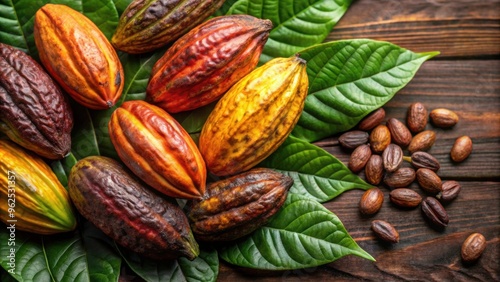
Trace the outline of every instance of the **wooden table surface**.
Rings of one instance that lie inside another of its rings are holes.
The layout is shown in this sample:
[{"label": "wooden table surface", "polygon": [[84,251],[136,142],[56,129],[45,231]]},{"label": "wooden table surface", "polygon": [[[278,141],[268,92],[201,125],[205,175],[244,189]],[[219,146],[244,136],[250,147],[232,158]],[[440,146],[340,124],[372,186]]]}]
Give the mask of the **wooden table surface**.
[{"label": "wooden table surface", "polygon": [[[353,256],[348,256],[326,265],[309,269],[280,272],[265,272],[238,269],[222,261],[218,281],[445,281],[500,281],[500,0],[477,1],[473,0],[359,0],[354,2],[348,11],[328,37],[327,41],[355,38],[366,38],[388,41],[416,52],[441,51],[440,55],[424,63],[412,81],[384,106],[387,116],[405,120],[407,107],[413,102],[422,102],[429,110],[439,107],[449,108],[459,115],[460,121],[454,128],[447,130],[437,130],[436,142],[429,152],[441,162],[441,168],[438,173],[443,180],[458,180],[462,187],[459,197],[445,207],[450,217],[449,225],[442,231],[437,231],[430,227],[423,218],[420,209],[405,211],[392,206],[388,199],[389,189],[381,186],[385,196],[383,207],[375,216],[362,217],[358,210],[358,203],[363,190],[348,191],[324,205],[340,218],[351,235],[361,247],[370,253],[377,261],[373,262]],[[481,232],[487,238],[487,248],[478,262],[471,265],[464,265],[460,258],[460,246],[471,232]],[[400,234],[400,242],[393,245],[383,244],[375,238],[370,228],[372,219],[382,219],[392,222]],[[467,134],[473,141],[473,152],[467,160],[458,164],[452,162],[448,154],[455,138]],[[316,143],[346,163],[350,153],[337,146],[337,134]],[[429,124],[427,129],[435,129]],[[416,184],[411,185],[418,191]]]}]

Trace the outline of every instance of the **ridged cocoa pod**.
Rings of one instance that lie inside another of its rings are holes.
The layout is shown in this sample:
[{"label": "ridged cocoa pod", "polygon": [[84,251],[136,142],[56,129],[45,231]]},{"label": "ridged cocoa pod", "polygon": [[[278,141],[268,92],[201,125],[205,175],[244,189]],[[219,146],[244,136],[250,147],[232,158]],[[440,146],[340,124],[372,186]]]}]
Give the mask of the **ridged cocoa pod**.
[{"label": "ridged cocoa pod", "polygon": [[146,92],[147,96],[147,101],[172,113],[191,110],[208,104],[218,99],[235,83],[251,71],[257,66],[262,49],[268,37],[272,24],[270,20],[263,20],[247,15],[234,15],[213,18],[194,28],[174,43],[156,63],[153,68]]},{"label": "ridged cocoa pod", "polygon": [[75,229],[77,224],[68,193],[49,166],[37,155],[8,140],[0,140],[0,196],[2,200],[0,204],[0,219],[8,226],[15,224],[15,230],[47,235],[71,231]]},{"label": "ridged cocoa pod", "polygon": [[136,54],[149,52],[164,46],[178,38],[191,29],[202,22],[216,11],[225,2],[222,0],[191,0],[187,1],[175,0],[168,1],[152,0],[133,0],[121,15],[117,28],[111,40],[114,47],[122,51],[129,53]]},{"label": "ridged cocoa pod", "polygon": [[278,148],[285,140],[297,122],[299,118],[303,108],[308,89],[308,79],[306,71],[306,62],[297,56],[287,58],[276,58],[257,68],[239,81],[220,99],[204,125],[199,140],[200,151],[206,162],[208,170],[219,176],[233,175],[248,170],[263,160]]},{"label": "ridged cocoa pod", "polygon": [[187,214],[196,238],[203,241],[229,241],[237,239],[249,234],[266,223],[272,215],[276,213],[284,203],[289,189],[293,183],[293,178],[270,169],[262,168],[255,168],[246,172],[209,184],[206,195],[200,200],[194,200],[187,203]]},{"label": "ridged cocoa pod", "polygon": [[110,138],[120,158],[130,170],[146,183],[160,192],[171,197],[191,199],[196,198],[201,198],[205,191],[206,171],[205,165],[201,155],[196,145],[190,136],[174,118],[160,108],[140,100],[126,101],[112,113],[108,126]]},{"label": "ridged cocoa pod", "polygon": [[72,168],[69,177],[69,194],[78,211],[88,220],[120,245],[146,257],[157,259],[173,259],[182,256],[192,260],[199,254],[199,249],[191,230],[186,215],[179,207],[153,192],[135,177],[118,162],[110,158],[99,156],[91,156],[80,160]]},{"label": "ridged cocoa pod", "polygon": [[93,109],[107,109],[113,106],[121,95],[124,83],[124,75],[122,66],[116,52],[105,36],[93,22],[85,16],[65,5],[51,4],[46,4],[36,12],[34,24],[34,37],[41,61],[49,73],[74,100],[86,107]]},{"label": "ridged cocoa pod", "polygon": [[6,134],[11,140],[25,148],[30,150],[45,158],[52,159],[60,159],[67,155],[71,148],[71,132],[73,125],[73,115],[69,104],[59,88],[41,66],[27,54],[11,46],[0,43],[0,131]]}]

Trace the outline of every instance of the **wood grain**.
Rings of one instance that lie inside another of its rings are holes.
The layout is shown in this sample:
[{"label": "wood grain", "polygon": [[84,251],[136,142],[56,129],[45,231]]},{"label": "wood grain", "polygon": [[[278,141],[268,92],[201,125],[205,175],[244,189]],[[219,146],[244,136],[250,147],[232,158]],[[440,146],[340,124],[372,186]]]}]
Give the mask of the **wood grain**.
[{"label": "wood grain", "polygon": [[498,57],[500,53],[500,37],[498,33],[500,26],[500,1],[486,1],[462,0],[458,1],[440,0],[416,1],[382,0],[359,0],[353,2],[348,11],[335,27],[328,37],[327,41],[358,38],[368,38],[378,40],[388,41],[416,52],[424,52],[437,50],[441,52],[441,58],[466,57]]}]

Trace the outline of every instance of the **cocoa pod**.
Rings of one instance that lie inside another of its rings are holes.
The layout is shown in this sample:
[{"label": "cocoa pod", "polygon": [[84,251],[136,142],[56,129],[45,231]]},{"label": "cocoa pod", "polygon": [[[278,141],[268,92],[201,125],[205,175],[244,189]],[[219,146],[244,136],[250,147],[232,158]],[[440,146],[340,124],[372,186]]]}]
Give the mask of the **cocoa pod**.
[{"label": "cocoa pod", "polygon": [[158,106],[171,113],[191,110],[208,104],[218,99],[233,85],[257,66],[264,45],[267,40],[272,24],[270,20],[263,20],[247,15],[233,15],[213,18],[193,29],[176,41],[154,65],[146,92],[146,101]]},{"label": "cocoa pod", "polygon": [[97,110],[111,108],[122,94],[124,79],[123,68],[116,52],[105,36],[93,22],[82,14],[65,5],[53,4],[46,4],[36,12],[34,23],[34,37],[36,46],[39,52],[40,60],[48,72],[75,101],[86,107]]},{"label": "cocoa pod", "polygon": [[50,167],[37,155],[8,140],[0,140],[0,195],[2,199],[0,206],[0,215],[1,221],[9,225],[9,220],[15,220],[15,229],[45,235],[67,232],[75,229],[77,224],[68,194]]},{"label": "cocoa pod", "polygon": [[69,194],[78,211],[89,221],[120,245],[145,257],[156,259],[173,259],[182,256],[192,260],[198,255],[199,249],[191,230],[186,216],[179,206],[170,202],[152,191],[136,178],[117,161],[103,156],[90,156],[78,161],[71,170],[69,177]]},{"label": "cocoa pod", "polygon": [[153,0],[133,0],[127,7],[122,14],[117,27],[112,37],[111,41],[114,47],[122,51],[133,54],[146,53],[162,47],[175,40],[202,22],[220,8],[224,2],[223,0],[193,0],[189,1],[173,0],[169,1]]},{"label": "cocoa pod", "polygon": [[293,178],[267,168],[255,168],[246,172],[209,184],[207,192],[201,200],[192,200],[187,203],[187,214],[196,238],[203,241],[229,241],[237,239],[249,234],[266,223],[280,208],[284,203],[289,189],[293,183]]},{"label": "cocoa pod", "polygon": [[306,71],[306,62],[297,56],[287,58],[275,58],[254,70],[239,81],[221,98],[209,116],[202,129],[199,140],[199,148],[206,162],[208,170],[218,176],[233,175],[247,170],[258,164],[278,148],[285,140],[296,124],[303,109],[308,90],[308,77]]},{"label": "cocoa pod", "polygon": [[130,170],[146,183],[163,194],[173,197],[190,199],[195,198],[201,198],[205,191],[206,169],[201,155],[196,145],[190,136],[174,118],[160,108],[141,100],[134,100],[125,102],[112,113],[108,126],[111,140],[120,158]]},{"label": "cocoa pod", "polygon": [[43,157],[50,159],[61,159],[68,154],[71,148],[71,132],[73,125],[73,117],[71,108],[67,100],[53,80],[37,62],[25,53],[11,46],[0,43],[0,131],[4,133],[13,141],[23,147],[30,150]]}]

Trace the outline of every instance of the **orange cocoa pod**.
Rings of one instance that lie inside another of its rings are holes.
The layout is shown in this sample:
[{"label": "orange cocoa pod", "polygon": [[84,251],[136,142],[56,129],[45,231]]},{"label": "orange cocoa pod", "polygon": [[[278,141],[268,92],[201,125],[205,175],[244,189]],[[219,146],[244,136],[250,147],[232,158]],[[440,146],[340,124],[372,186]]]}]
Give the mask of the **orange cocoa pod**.
[{"label": "orange cocoa pod", "polygon": [[121,95],[124,83],[124,76],[123,69],[116,52],[105,36],[93,22],[82,14],[65,5],[51,4],[46,4],[35,13],[34,34],[35,43],[39,52],[40,60],[48,72],[72,98],[82,105],[91,109],[106,109],[112,107]]},{"label": "orange cocoa pod", "polygon": [[204,161],[196,145],[190,136],[173,117],[160,108],[143,101],[136,100],[125,102],[112,113],[108,126],[110,137],[119,157],[130,170],[147,184],[167,196],[190,199],[201,198],[205,192],[206,180],[206,170]]},{"label": "orange cocoa pod", "polygon": [[259,19],[248,15],[233,15],[216,17],[196,27],[175,42],[157,62],[154,66],[147,89],[147,101],[172,113],[190,110],[206,105],[220,98],[230,87],[256,67],[272,26],[271,21]]}]

